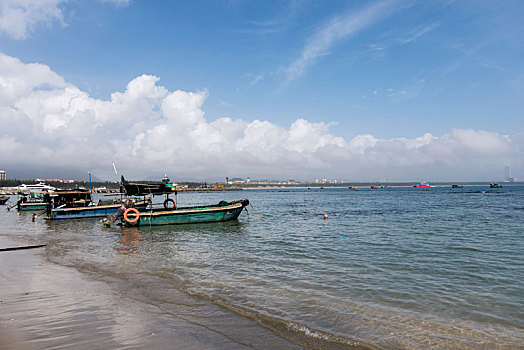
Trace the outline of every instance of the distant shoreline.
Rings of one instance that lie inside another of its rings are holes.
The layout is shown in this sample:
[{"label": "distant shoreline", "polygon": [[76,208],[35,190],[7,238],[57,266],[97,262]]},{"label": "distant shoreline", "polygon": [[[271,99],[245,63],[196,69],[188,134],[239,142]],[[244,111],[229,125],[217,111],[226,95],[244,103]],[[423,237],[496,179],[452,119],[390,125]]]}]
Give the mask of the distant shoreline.
[{"label": "distant shoreline", "polygon": [[[276,183],[260,184],[232,184],[228,187],[210,187],[204,188],[195,186],[195,183],[187,183],[181,182],[177,188],[177,192],[209,192],[234,191],[264,189],[359,189],[371,188],[373,186],[378,187],[372,189],[402,188],[412,187],[420,182],[356,182],[336,184],[310,184],[306,183],[296,184],[280,184]],[[466,187],[483,186],[489,187],[490,183],[497,183],[503,187],[520,186],[524,186],[524,182],[506,182],[487,181],[483,182],[428,182],[431,187],[450,187],[453,185],[457,185]],[[103,183],[107,187],[101,190],[95,187],[99,185],[93,185],[93,193],[112,195],[110,194],[119,195],[118,183]],[[52,183],[50,185],[66,189],[79,188],[79,187],[86,188],[86,182],[75,182],[62,187]],[[0,186],[0,195],[19,195],[18,191],[11,187],[4,187]],[[26,194],[30,194],[28,190]],[[32,182],[28,180],[27,183]]]},{"label": "distant shoreline", "polygon": [[[395,188],[412,187],[419,183],[415,182],[407,183],[404,182],[400,183],[354,183],[332,184],[291,185],[269,184],[266,185],[262,184],[258,185],[240,186],[239,187],[245,190],[252,189],[259,189],[263,188],[268,189],[283,189],[281,188],[290,189],[299,189],[308,188],[312,189],[347,188],[351,187],[356,189],[361,188],[371,188],[371,186],[376,186],[380,189]],[[479,186],[489,186],[491,182],[441,182],[431,183],[428,184],[432,187],[450,187],[453,185],[472,187]],[[508,186],[524,186],[524,182],[513,182],[509,183],[505,182],[496,182],[504,187]]]}]

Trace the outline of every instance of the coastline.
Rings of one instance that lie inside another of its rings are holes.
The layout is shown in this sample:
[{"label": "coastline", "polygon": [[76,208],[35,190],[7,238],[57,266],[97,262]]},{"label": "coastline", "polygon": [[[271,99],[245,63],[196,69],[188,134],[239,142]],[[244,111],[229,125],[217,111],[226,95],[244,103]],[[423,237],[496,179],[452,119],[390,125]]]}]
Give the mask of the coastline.
[{"label": "coastline", "polygon": [[[136,279],[122,279],[95,269],[91,266],[73,267],[54,262],[57,253],[45,248],[0,252],[0,264],[3,268],[0,272],[0,350],[27,350],[65,347],[79,349],[167,349],[175,348],[194,349],[267,349],[269,344],[272,349],[372,349],[373,347],[358,342],[351,344],[326,341],[319,337],[312,337],[293,329],[244,314],[220,304],[181,292],[176,285],[168,289],[155,287],[162,275],[142,276],[139,286]],[[37,244],[33,241],[24,241],[13,238],[0,237],[0,248],[15,247]],[[176,296],[177,302],[165,302],[164,293],[169,293],[169,298]],[[191,312],[199,308],[197,317]],[[208,314],[202,318],[202,308]]]},{"label": "coastline", "polygon": [[[101,281],[75,269],[55,264],[47,260],[45,248],[0,253],[0,290],[2,295],[0,305],[0,350],[41,349],[63,347],[79,349],[154,349],[180,348],[191,349],[222,349],[243,348],[262,349],[271,343],[276,348],[294,349],[300,347],[250,320],[216,306],[210,309],[210,320],[198,320],[168,312],[151,303],[144,302],[139,295],[133,295],[133,286],[126,285],[126,281]],[[0,248],[22,246],[23,242],[0,238]],[[215,323],[219,319],[234,326],[229,329]]]},{"label": "coastline", "polygon": [[[313,183],[309,184],[305,183],[301,184],[278,184],[274,183],[245,185],[246,184],[232,184],[229,188],[224,187],[214,188],[210,187],[206,188],[194,187],[178,187],[177,192],[232,192],[246,190],[286,190],[309,189],[350,189],[354,190],[371,189],[406,188],[411,188],[419,182],[414,181],[412,182],[356,182],[336,184],[319,184]],[[447,188],[455,184],[465,187],[489,187],[490,182],[430,182],[431,187],[440,188]],[[20,195],[19,191],[13,188],[4,187],[0,187],[0,195],[15,196]],[[93,193],[105,196],[112,196],[121,195],[120,191],[116,188],[111,188],[104,192],[94,191]],[[524,186],[524,182],[507,182],[497,182],[503,187]],[[80,183],[76,183],[77,187],[86,184]],[[371,186],[377,186],[377,188],[371,188]],[[24,194],[29,195],[28,190]]]}]

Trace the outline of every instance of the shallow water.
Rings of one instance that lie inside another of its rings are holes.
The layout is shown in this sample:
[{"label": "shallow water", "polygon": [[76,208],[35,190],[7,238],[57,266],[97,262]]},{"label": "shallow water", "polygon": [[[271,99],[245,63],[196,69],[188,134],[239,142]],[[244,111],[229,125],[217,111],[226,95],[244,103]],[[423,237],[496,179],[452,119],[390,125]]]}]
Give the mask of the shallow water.
[{"label": "shallow water", "polygon": [[211,301],[243,315],[254,318],[279,334],[295,333],[309,339],[325,339],[351,344],[356,341],[383,348],[518,348],[524,347],[524,187],[508,186],[501,189],[482,187],[414,189],[408,188],[350,190],[346,189],[304,189],[281,192],[274,190],[251,190],[228,192],[182,193],[178,194],[178,205],[182,206],[248,198],[254,206],[237,221],[227,223],[135,228],[104,228],[97,219],[48,222],[39,219],[32,223],[28,213],[7,212],[0,207],[0,235],[49,242],[48,257],[51,261],[90,272],[103,278],[109,276],[129,281],[146,301],[161,305],[176,305],[181,291],[202,300]]}]

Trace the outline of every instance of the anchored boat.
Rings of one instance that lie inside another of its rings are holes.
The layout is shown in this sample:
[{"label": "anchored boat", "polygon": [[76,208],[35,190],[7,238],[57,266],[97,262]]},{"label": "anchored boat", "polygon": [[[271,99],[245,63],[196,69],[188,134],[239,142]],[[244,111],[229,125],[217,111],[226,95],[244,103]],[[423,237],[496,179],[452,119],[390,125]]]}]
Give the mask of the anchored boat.
[{"label": "anchored boat", "polygon": [[431,186],[427,183],[426,182],[422,182],[420,183],[415,185],[412,187],[419,188],[429,188],[433,186]]},{"label": "anchored boat", "polygon": [[237,219],[245,206],[249,205],[249,200],[245,199],[230,202],[222,201],[217,204],[186,207],[177,207],[176,201],[168,197],[172,194],[177,195],[176,185],[172,184],[167,176],[163,179],[161,183],[152,184],[130,183],[122,176],[121,181],[121,192],[127,195],[142,196],[151,195],[149,196],[165,195],[165,199],[160,208],[153,208],[152,204],[147,208],[138,208],[134,205],[126,206],[125,210],[109,216],[101,221],[105,226],[109,226],[119,218],[123,219],[123,224],[127,226],[187,224],[192,223],[202,223],[227,221]]},{"label": "anchored boat", "polygon": [[23,202],[19,204],[19,210],[22,211],[29,211],[42,210],[46,209],[47,205],[45,202],[41,201],[30,201],[28,202]]},{"label": "anchored boat", "polygon": [[140,211],[134,208],[128,208],[124,213],[124,222],[126,226],[138,226],[184,224],[195,223],[221,222],[237,219],[242,211],[249,203],[248,198],[230,202],[222,201],[217,204],[213,205],[186,207],[180,207],[172,209],[167,209],[163,208]]},{"label": "anchored boat", "polygon": [[19,199],[16,204],[19,211],[43,210],[66,206],[69,207],[85,207],[91,203],[91,198],[89,190],[76,189],[74,190],[64,190],[42,191],[30,191],[30,196],[29,200],[24,196]]},{"label": "anchored boat", "polygon": [[[51,217],[47,218],[51,220],[70,219],[92,218],[105,217],[112,214],[116,214],[120,208],[124,205],[124,200],[119,199],[115,200],[111,200],[112,204],[107,201],[101,200],[98,205],[79,207],[72,207],[56,208],[51,211]],[[142,200],[136,198],[132,200],[133,206],[140,209],[145,209],[151,202],[151,198],[146,198]]]},{"label": "anchored boat", "polygon": [[[120,198],[116,199],[101,199],[97,205],[93,205],[90,190],[76,189],[74,190],[57,190],[46,192],[37,192],[31,191],[31,199],[29,200],[24,196],[20,198],[16,204],[21,211],[35,210],[39,210],[47,212],[46,220],[72,219],[76,219],[98,217],[104,217],[110,214],[116,213],[123,205],[124,199]],[[144,208],[151,202],[150,198],[146,199],[133,198],[133,205],[139,208]]]},{"label": "anchored boat", "polygon": [[45,184],[46,183],[40,182],[37,184],[23,184],[21,185],[16,187],[17,191],[20,193],[28,193],[31,191],[36,191],[34,190],[41,191],[52,191],[57,189],[53,187]]}]

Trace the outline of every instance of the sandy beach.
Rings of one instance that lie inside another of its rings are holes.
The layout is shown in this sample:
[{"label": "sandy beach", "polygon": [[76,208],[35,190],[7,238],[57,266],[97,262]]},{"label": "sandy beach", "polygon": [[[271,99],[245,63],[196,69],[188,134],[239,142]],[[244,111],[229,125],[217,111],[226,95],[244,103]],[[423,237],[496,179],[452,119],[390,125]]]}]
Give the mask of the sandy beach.
[{"label": "sandy beach", "polygon": [[[45,256],[46,248],[0,252],[0,346],[0,350],[43,349],[237,349],[245,348],[262,349],[269,347],[290,349],[299,347],[254,322],[212,304],[199,302],[188,297],[173,308],[168,309],[143,302],[138,295],[131,295],[127,292],[133,290],[125,281],[114,281],[110,282],[94,280],[89,274],[48,262]],[[190,307],[209,309],[209,319],[191,317]],[[34,244],[1,239],[0,248]],[[182,304],[179,315],[175,311]]]}]

